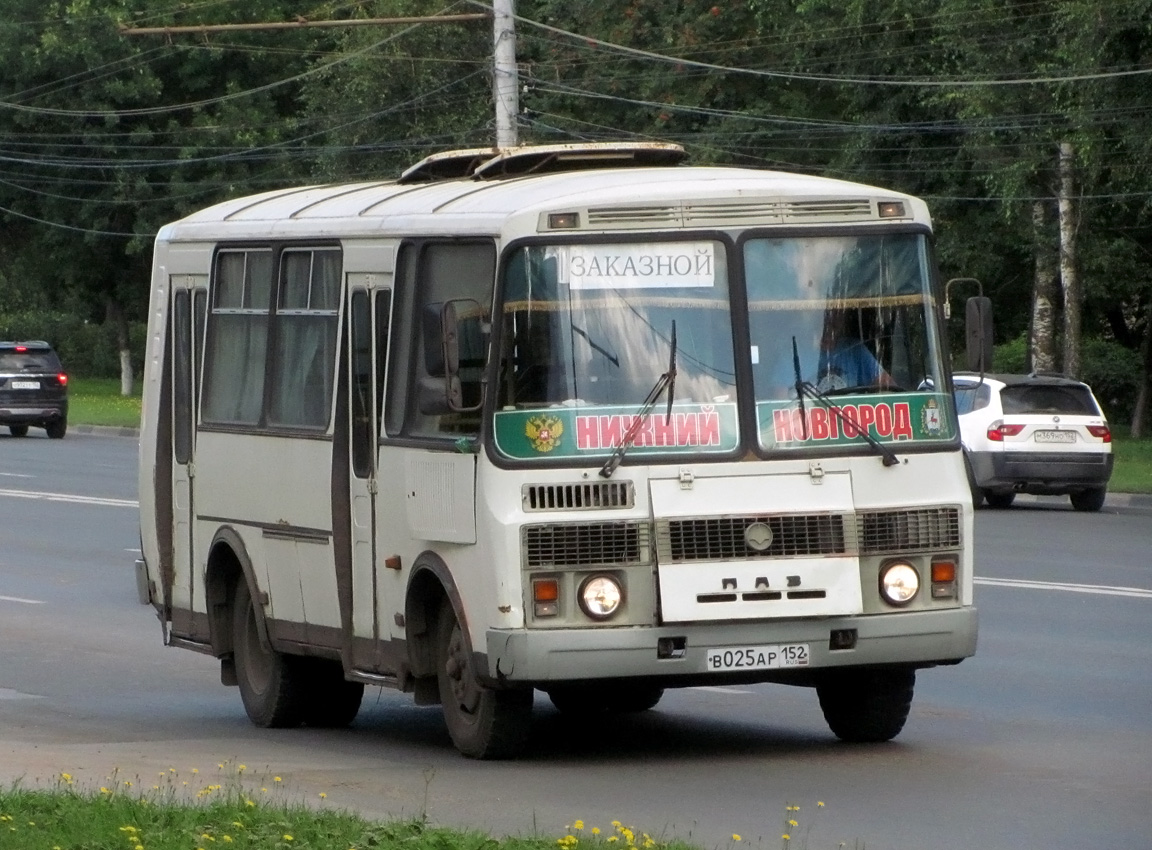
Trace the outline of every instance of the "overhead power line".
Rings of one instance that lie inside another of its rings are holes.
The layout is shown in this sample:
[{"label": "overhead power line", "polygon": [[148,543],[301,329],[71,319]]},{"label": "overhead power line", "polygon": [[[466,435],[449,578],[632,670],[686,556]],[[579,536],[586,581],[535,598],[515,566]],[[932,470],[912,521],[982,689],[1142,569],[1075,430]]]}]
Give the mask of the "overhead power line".
[{"label": "overhead power line", "polygon": [[[871,77],[844,75],[812,74],[727,66],[658,53],[617,44],[566,30],[516,15],[517,22],[588,45],[597,46],[615,52],[670,64],[733,74],[786,80],[871,86],[953,88],[993,86],[1010,86],[1064,83],[1152,75],[1152,68],[1148,68],[1024,78],[948,80]],[[474,5],[481,5],[477,0],[467,0]]]},{"label": "overhead power line", "polygon": [[263,31],[315,28],[325,28],[405,24],[458,22],[488,19],[492,15],[488,13],[462,13],[446,15],[310,21],[304,18],[289,22],[276,22],[148,27],[121,26],[119,30],[122,35],[142,36],[147,35],[203,34],[218,32]]}]

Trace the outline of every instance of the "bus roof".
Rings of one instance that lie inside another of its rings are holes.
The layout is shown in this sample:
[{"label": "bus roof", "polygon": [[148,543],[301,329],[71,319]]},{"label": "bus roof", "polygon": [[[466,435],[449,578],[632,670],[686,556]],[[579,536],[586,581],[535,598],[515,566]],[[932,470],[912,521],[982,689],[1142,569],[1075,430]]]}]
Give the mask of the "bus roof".
[{"label": "bus roof", "polygon": [[546,212],[579,212],[583,231],[626,230],[687,227],[716,228],[753,224],[814,224],[864,222],[882,219],[877,206],[882,201],[904,201],[903,213],[886,218],[931,224],[924,203],[905,194],[840,180],[784,172],[724,166],[673,166],[633,163],[628,167],[583,163],[574,170],[479,179],[474,172],[484,170],[484,151],[476,151],[473,175],[419,182],[396,180],[287,188],[221,202],[162,228],[158,241],[260,238],[291,238],[420,233],[501,233],[513,218],[521,218],[534,231]]}]

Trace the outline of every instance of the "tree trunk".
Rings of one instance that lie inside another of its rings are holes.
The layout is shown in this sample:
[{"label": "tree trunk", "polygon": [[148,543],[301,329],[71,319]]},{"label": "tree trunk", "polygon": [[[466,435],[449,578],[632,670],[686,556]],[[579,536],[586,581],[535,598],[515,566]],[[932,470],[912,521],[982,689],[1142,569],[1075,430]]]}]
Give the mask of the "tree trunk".
[{"label": "tree trunk", "polygon": [[1034,250],[1034,285],[1030,347],[1031,367],[1033,371],[1057,371],[1057,357],[1056,310],[1054,302],[1056,297],[1057,255],[1051,248],[1049,233],[1050,214],[1047,204],[1043,201],[1035,201],[1032,210]]},{"label": "tree trunk", "polygon": [[1064,314],[1063,371],[1071,377],[1078,378],[1081,372],[1081,315],[1082,299],[1080,283],[1076,269],[1076,233],[1075,210],[1073,202],[1073,146],[1066,141],[1060,144],[1059,163],[1060,185],[1058,204],[1059,214],[1060,248],[1059,262],[1063,293]]},{"label": "tree trunk", "polygon": [[117,342],[120,367],[121,395],[126,397],[132,395],[134,380],[129,338],[129,327],[127,319],[118,303],[110,299],[106,303],[106,320],[115,322],[117,335]]},{"label": "tree trunk", "polygon": [[1142,367],[1131,424],[1131,437],[1140,438],[1144,436],[1144,426],[1148,416],[1150,404],[1152,400],[1152,295],[1150,295],[1141,347],[1141,355]]}]

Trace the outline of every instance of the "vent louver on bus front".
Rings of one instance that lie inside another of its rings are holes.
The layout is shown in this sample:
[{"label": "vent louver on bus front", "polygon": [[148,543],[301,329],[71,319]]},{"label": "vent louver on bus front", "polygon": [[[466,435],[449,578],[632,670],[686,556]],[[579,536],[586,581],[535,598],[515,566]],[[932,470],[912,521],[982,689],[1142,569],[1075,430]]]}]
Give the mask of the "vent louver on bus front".
[{"label": "vent louver on bus front", "polygon": [[522,489],[523,509],[528,512],[563,510],[590,510],[630,508],[634,506],[634,488],[631,481],[603,481],[570,483],[523,485]]},{"label": "vent louver on bus front", "polygon": [[960,511],[954,507],[942,507],[911,510],[883,511],[867,511],[857,514],[857,532],[861,554],[903,553],[954,548],[961,546]]},{"label": "vent louver on bus front", "polygon": [[732,201],[654,206],[588,208],[586,217],[589,227],[604,229],[622,229],[667,226],[693,227],[737,225],[746,226],[813,222],[836,223],[869,220],[877,217],[875,206],[867,197],[786,202],[770,200],[750,201]]},{"label": "vent louver on bus front", "polygon": [[522,527],[522,550],[525,567],[529,569],[593,566],[618,566],[649,563],[651,559],[650,538],[650,523],[641,521],[527,525]]}]

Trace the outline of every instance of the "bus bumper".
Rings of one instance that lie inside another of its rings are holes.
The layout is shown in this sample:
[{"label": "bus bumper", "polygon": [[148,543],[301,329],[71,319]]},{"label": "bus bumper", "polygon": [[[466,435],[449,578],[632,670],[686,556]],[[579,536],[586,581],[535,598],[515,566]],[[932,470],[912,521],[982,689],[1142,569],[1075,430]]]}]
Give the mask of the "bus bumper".
[{"label": "bus bumper", "polygon": [[[644,627],[538,630],[488,630],[486,637],[486,667],[493,682],[543,686],[553,683],[647,676],[668,686],[712,683],[804,680],[806,671],[872,665],[908,665],[924,667],[957,662],[976,653],[978,611],[974,606],[950,609],[802,620]],[[708,650],[790,645],[807,644],[809,662],[801,667],[718,672],[708,669]],[[854,646],[843,648],[846,638],[854,638]]]}]

